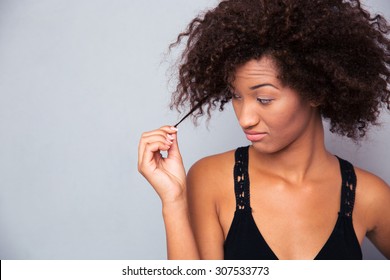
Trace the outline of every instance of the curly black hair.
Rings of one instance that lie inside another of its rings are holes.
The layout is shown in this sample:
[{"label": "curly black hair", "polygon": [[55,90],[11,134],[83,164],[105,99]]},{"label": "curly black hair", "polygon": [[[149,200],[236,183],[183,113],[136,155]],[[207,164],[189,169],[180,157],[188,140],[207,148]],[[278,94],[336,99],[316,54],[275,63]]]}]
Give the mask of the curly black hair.
[{"label": "curly black hair", "polygon": [[370,124],[375,125],[382,107],[390,108],[390,91],[389,87],[390,75],[390,54],[389,25],[382,15],[371,16],[362,6],[358,0],[226,0],[219,3],[217,7],[205,12],[192,20],[185,31],[179,34],[176,41],[170,45],[170,49],[181,44],[186,39],[185,48],[182,54],[178,71],[178,84],[172,96],[171,107],[179,110],[188,106],[193,109],[199,103],[203,104],[194,114],[195,119],[207,113],[209,118],[213,109],[223,110],[225,105],[233,97],[230,90],[236,68],[253,59],[258,59],[266,55],[272,57],[278,67],[281,83],[296,90],[305,99],[317,105],[324,119],[329,119],[332,132],[357,140],[364,136]]}]

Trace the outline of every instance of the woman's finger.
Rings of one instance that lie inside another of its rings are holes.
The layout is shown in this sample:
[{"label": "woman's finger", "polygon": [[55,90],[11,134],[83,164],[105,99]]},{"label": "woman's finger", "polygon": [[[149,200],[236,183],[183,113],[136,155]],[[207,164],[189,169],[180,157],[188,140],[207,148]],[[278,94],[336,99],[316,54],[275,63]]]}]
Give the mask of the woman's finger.
[{"label": "woman's finger", "polygon": [[172,141],[175,137],[174,134],[176,134],[177,130],[176,128],[169,126],[164,126],[159,129],[143,133],[140,140],[138,150],[138,160],[142,159],[145,148],[145,144],[150,143],[157,140],[162,141],[166,141],[168,145],[172,145]]},{"label": "woman's finger", "polygon": [[158,141],[157,142],[147,143],[144,146],[144,151],[140,154],[143,155],[139,158],[138,167],[139,171],[144,175],[148,174],[152,171],[157,168],[157,163],[155,158],[156,154],[160,154],[160,151],[165,151],[169,150],[170,146],[164,142]]}]

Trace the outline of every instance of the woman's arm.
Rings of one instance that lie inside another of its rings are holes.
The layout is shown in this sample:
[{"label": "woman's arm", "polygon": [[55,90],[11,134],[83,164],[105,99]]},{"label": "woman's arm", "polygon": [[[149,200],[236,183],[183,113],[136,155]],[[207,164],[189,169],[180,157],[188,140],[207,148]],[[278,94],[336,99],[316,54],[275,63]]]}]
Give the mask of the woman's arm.
[{"label": "woman's arm", "polygon": [[231,170],[227,174],[223,171],[227,161],[226,157],[222,158],[219,156],[212,156],[200,160],[192,166],[188,173],[187,179],[188,191],[188,197],[191,221],[192,226],[199,251],[201,259],[223,259],[223,245],[225,240],[223,230],[220,223],[218,212],[220,210],[217,203],[217,199],[223,197],[223,193],[224,189],[220,187],[221,182],[226,182],[226,177],[230,178]]},{"label": "woman's arm", "polygon": [[367,236],[384,256],[388,259],[390,259],[390,188],[386,183],[382,182],[381,184],[377,186],[378,190],[377,197],[372,203],[372,210],[370,211],[374,222],[374,226],[372,230],[367,233]]},{"label": "woman's arm", "polygon": [[360,170],[357,174],[358,176],[358,184],[364,188],[364,192],[360,193],[363,196],[365,208],[365,219],[367,226],[367,236],[382,254],[388,259],[390,259],[390,188],[382,179],[368,172]]},{"label": "woman's arm", "polygon": [[167,246],[167,253],[168,259],[173,260],[196,260],[200,259],[194,236],[190,222],[189,215],[188,205],[186,201],[183,201],[168,205],[163,205],[163,215],[166,232]]},{"label": "woman's arm", "polygon": [[[186,177],[184,168],[177,141],[177,129],[167,126],[153,131],[144,133],[141,138],[138,151],[138,170],[149,182],[154,188],[160,197],[162,202],[163,216],[166,230],[168,259],[199,259],[199,255],[189,219],[189,213],[187,200]],[[165,158],[161,155],[161,151],[167,151],[167,157]]]}]

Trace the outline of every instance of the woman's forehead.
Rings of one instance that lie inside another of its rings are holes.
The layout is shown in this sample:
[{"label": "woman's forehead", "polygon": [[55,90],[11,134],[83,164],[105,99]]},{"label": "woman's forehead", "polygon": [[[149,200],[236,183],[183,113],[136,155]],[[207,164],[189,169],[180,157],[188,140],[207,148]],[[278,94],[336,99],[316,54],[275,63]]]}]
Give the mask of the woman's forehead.
[{"label": "woman's forehead", "polygon": [[235,72],[235,80],[240,79],[265,78],[270,78],[278,80],[279,72],[275,62],[271,58],[267,57],[263,57],[259,59],[253,59],[238,67]]}]

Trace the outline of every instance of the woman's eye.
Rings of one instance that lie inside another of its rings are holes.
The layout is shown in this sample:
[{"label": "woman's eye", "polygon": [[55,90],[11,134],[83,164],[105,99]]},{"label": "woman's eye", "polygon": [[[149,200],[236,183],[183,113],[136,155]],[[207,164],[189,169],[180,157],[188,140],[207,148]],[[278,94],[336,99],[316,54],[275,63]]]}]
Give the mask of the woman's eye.
[{"label": "woman's eye", "polygon": [[257,98],[257,101],[262,104],[265,105],[269,104],[271,103],[273,99],[261,98]]}]

